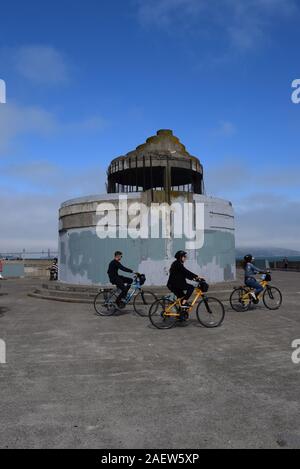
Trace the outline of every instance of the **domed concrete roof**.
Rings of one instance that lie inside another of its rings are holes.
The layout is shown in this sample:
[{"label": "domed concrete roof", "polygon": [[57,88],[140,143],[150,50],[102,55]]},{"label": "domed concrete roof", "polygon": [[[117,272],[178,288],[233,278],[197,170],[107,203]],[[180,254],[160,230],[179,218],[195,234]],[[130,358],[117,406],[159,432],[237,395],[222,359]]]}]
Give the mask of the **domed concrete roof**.
[{"label": "domed concrete roof", "polygon": [[148,138],[145,143],[137,146],[135,150],[131,151],[124,155],[117,158],[113,159],[108,169],[108,192],[129,191],[143,191],[155,188],[164,189],[168,187],[170,192],[171,187],[193,185],[182,189],[197,193],[202,193],[203,168],[198,158],[189,154],[184,145],[180,142],[179,138],[173,135],[173,131],[169,129],[162,129],[157,131],[157,134]]}]

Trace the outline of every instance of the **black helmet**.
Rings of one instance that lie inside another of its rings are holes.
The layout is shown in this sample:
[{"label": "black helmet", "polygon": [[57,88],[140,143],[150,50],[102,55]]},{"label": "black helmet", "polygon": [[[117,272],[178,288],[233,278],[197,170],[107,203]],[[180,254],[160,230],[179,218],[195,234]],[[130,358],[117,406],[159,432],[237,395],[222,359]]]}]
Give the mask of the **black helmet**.
[{"label": "black helmet", "polygon": [[254,257],[250,254],[248,254],[244,256],[244,261],[247,262],[252,262],[253,258]]},{"label": "black helmet", "polygon": [[187,252],[186,252],[182,250],[178,251],[177,251],[174,257],[178,260],[180,260],[182,257],[187,255]]}]

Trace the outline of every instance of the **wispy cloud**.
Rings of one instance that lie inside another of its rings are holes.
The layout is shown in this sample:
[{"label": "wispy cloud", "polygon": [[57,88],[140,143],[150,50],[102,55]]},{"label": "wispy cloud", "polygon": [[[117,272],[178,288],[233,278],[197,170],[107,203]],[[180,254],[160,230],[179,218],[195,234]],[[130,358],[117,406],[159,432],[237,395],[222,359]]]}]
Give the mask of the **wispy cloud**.
[{"label": "wispy cloud", "polygon": [[12,180],[15,185],[21,187],[30,187],[30,191],[36,193],[39,191],[49,194],[54,193],[60,195],[61,199],[84,195],[91,193],[97,193],[105,191],[106,171],[100,166],[93,166],[87,165],[83,167],[64,167],[44,159],[26,161],[25,163],[15,162],[11,162],[1,166],[1,174],[5,179]]},{"label": "wispy cloud", "polygon": [[0,107],[0,155],[5,152],[11,143],[16,141],[18,137],[26,135],[35,135],[50,136],[59,132],[85,133],[94,132],[100,132],[104,130],[108,124],[107,120],[100,116],[90,116],[78,121],[65,122],[60,119],[54,114],[39,107],[32,107],[20,105],[16,103],[8,103]]},{"label": "wispy cloud", "polygon": [[232,136],[237,133],[237,129],[235,125],[232,122],[228,121],[221,121],[218,126],[217,128],[213,129],[211,133],[212,133],[213,136],[228,137]]},{"label": "wispy cloud", "polygon": [[35,134],[48,135],[54,131],[57,127],[57,122],[52,114],[40,108],[34,107],[26,107],[15,104],[8,103],[0,107],[0,153],[7,148],[10,142],[14,140],[17,136],[27,134]]},{"label": "wispy cloud", "polygon": [[137,16],[140,23],[147,27],[155,27],[176,34],[182,30],[197,33],[202,41],[213,39],[218,35],[220,39],[220,47],[244,51],[254,49],[264,43],[269,38],[269,31],[273,23],[292,19],[299,14],[299,7],[296,0],[179,0],[134,0],[137,10]]},{"label": "wispy cloud", "polygon": [[300,165],[287,165],[281,168],[277,166],[259,164],[258,171],[250,156],[241,155],[239,156],[225,158],[221,161],[208,162],[205,166],[205,178],[206,188],[209,195],[217,195],[223,197],[235,197],[238,204],[242,196],[246,194],[253,196],[254,190],[258,193],[266,192],[271,193],[276,191],[285,193],[286,191],[298,194],[300,199],[299,181]]},{"label": "wispy cloud", "polygon": [[138,20],[144,25],[160,27],[161,28],[171,28],[175,23],[182,22],[187,19],[190,21],[204,9],[205,11],[205,1],[201,0],[136,0],[137,8]]},{"label": "wispy cloud", "polygon": [[69,72],[66,60],[61,52],[50,46],[38,45],[27,45],[21,47],[14,51],[13,55],[14,59],[14,64],[17,71],[25,78],[36,84],[53,85],[62,84],[68,82],[69,78]]}]

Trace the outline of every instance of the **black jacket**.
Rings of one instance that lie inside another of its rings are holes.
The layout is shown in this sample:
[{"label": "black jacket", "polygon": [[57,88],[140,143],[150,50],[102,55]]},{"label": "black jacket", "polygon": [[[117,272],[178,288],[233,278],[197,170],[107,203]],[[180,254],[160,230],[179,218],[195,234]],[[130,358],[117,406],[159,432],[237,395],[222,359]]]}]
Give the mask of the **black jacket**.
[{"label": "black jacket", "polygon": [[121,270],[125,272],[132,273],[134,272],[130,269],[125,267],[118,261],[114,259],[110,262],[107,273],[112,284],[119,276],[118,274],[118,270]]},{"label": "black jacket", "polygon": [[169,277],[167,285],[170,288],[175,288],[184,289],[184,288],[187,284],[186,279],[193,280],[198,276],[184,267],[183,263],[178,260],[176,260],[171,265]]}]

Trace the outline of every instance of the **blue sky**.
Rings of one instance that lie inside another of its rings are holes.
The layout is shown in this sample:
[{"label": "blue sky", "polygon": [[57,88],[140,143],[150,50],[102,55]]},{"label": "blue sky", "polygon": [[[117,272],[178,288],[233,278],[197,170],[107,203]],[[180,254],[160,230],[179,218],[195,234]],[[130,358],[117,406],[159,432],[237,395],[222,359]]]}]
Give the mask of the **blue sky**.
[{"label": "blue sky", "polygon": [[55,248],[57,241],[57,211],[61,201],[77,196],[103,192],[106,168],[112,158],[131,150],[161,128],[171,128],[191,153],[199,157],[204,166],[207,193],[230,199],[235,206],[237,218],[237,245],[289,247],[300,250],[299,233],[300,194],[299,183],[300,156],[299,141],[300,106],[291,102],[291,82],[300,76],[299,48],[300,38],[300,2],[289,0],[102,0],[56,0],[40,2],[31,0],[26,2],[12,0],[1,4],[0,55],[0,78],[5,80],[7,88],[7,104],[0,104],[0,166],[2,179],[0,251],[26,249],[30,250]]}]

